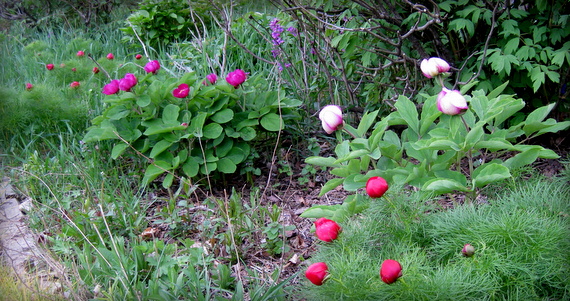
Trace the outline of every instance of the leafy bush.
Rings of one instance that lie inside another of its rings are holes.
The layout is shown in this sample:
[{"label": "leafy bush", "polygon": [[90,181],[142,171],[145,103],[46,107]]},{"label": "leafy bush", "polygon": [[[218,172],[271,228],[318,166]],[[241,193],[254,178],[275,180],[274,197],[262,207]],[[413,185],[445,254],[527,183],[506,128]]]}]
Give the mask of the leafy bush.
[{"label": "leafy bush", "polygon": [[564,72],[570,64],[570,43],[566,41],[569,34],[567,1],[512,2],[508,1],[489,2],[460,0],[456,1],[439,1],[423,4],[408,2],[378,1],[273,1],[287,11],[300,29],[301,36],[311,45],[316,58],[306,55],[308,64],[317,64],[327,74],[329,83],[328,90],[337,97],[335,102],[348,108],[361,107],[370,111],[382,109],[381,115],[390,110],[401,95],[413,98],[430,89],[430,84],[425,85],[417,69],[420,60],[432,56],[440,57],[453,64],[456,71],[458,82],[467,83],[470,79],[480,81],[476,88],[489,92],[507,82],[511,83],[505,92],[515,93],[535,109],[549,103],[559,103],[555,110],[567,110],[563,100],[568,96],[568,75]]},{"label": "leafy bush", "polygon": [[[193,178],[199,175],[208,175],[214,172],[233,173],[237,171],[237,166],[248,161],[249,157],[253,152],[249,143],[264,133],[276,132],[284,129],[289,120],[296,118],[294,108],[300,105],[299,101],[285,97],[283,92],[261,90],[267,85],[264,78],[254,76],[238,89],[223,80],[219,80],[215,85],[206,85],[204,77],[191,72],[179,78],[159,74],[155,76],[151,73],[141,78],[132,91],[106,96],[105,101],[108,105],[102,115],[93,119],[93,125],[83,139],[86,142],[114,139],[121,140],[114,145],[111,156],[117,158],[130,148],[152,160],[145,173],[143,182],[148,183],[166,172],[163,182],[163,187],[170,187],[178,170],[182,170],[186,177]],[[190,90],[188,97],[176,98],[172,91],[182,84],[187,84]],[[249,91],[247,87],[256,87]]]},{"label": "leafy bush", "polygon": [[139,3],[138,10],[131,14],[127,19],[126,24],[127,26],[121,29],[125,34],[128,41],[136,41],[138,35],[147,44],[155,47],[177,41],[192,39],[196,31],[200,32],[210,25],[212,16],[209,13],[215,13],[211,9],[211,5],[209,1],[203,0],[188,2],[172,0],[146,0]]}]

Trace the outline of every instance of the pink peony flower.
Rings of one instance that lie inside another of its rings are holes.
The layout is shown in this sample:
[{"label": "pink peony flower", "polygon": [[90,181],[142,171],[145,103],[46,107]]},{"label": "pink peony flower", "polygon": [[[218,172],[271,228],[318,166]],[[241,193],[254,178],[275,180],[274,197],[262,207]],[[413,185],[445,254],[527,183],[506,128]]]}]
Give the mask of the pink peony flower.
[{"label": "pink peony flower", "polygon": [[80,83],[76,81],[75,81],[71,83],[70,86],[72,88],[78,88],[80,85]]},{"label": "pink peony flower", "polygon": [[242,70],[241,69],[237,69],[232,72],[229,73],[226,77],[226,81],[237,89],[247,78],[247,74]]},{"label": "pink peony flower", "polygon": [[450,65],[444,60],[440,58],[436,57],[432,57],[432,58],[422,60],[420,64],[420,68],[425,77],[431,78],[440,74],[441,73],[448,72],[450,69]]},{"label": "pink peony flower", "polygon": [[77,52],[77,57],[83,57],[85,55],[84,51],[81,50]]},{"label": "pink peony flower", "polygon": [[204,85],[208,85],[208,82],[210,83],[211,84],[215,84],[217,80],[217,75],[213,73],[206,75],[206,80],[209,81],[204,83],[206,84]]},{"label": "pink peony flower", "polygon": [[438,110],[445,114],[450,115],[456,115],[464,112],[468,107],[466,100],[462,94],[457,90],[450,90],[444,87],[437,97],[437,106]]},{"label": "pink peony flower", "polygon": [[93,67],[92,73],[93,72],[95,74],[99,73],[100,71],[98,67]]},{"label": "pink peony flower", "polygon": [[119,79],[119,89],[123,91],[130,91],[132,87],[134,87],[137,83],[138,82],[136,77],[135,75],[131,73],[127,73],[120,81]]},{"label": "pink peony flower", "polygon": [[144,66],[144,70],[148,73],[151,73],[156,74],[160,68],[160,63],[157,61],[159,60],[154,60],[149,62]]},{"label": "pink peony flower", "polygon": [[116,80],[112,80],[109,84],[105,85],[102,91],[103,94],[109,95],[116,94],[119,90],[119,80],[115,79]]},{"label": "pink peony flower", "polygon": [[333,133],[336,130],[343,126],[343,121],[342,112],[340,107],[335,105],[328,105],[323,107],[319,114],[319,119],[321,120],[323,129],[329,134]]},{"label": "pink peony flower", "polygon": [[188,85],[188,84],[183,83],[178,86],[178,88],[174,89],[172,92],[173,96],[177,98],[184,98],[188,96],[189,94],[190,89]]},{"label": "pink peony flower", "polygon": [[107,54],[106,58],[110,60],[113,60],[114,59],[114,55],[112,53],[108,53],[110,54]]},{"label": "pink peony flower", "polygon": [[321,240],[327,242],[331,242],[337,238],[342,229],[335,221],[328,219],[324,218],[320,218],[315,221],[316,232],[316,236]]},{"label": "pink peony flower", "polygon": [[54,68],[54,64],[47,64],[46,67],[48,70],[53,70]]},{"label": "pink peony flower", "polygon": [[402,276],[402,268],[399,262],[395,260],[390,259],[386,259],[382,264],[381,267],[380,274],[382,281],[388,284],[395,282],[398,278]]},{"label": "pink peony flower", "polygon": [[76,72],[77,71],[76,68],[72,68],[71,70],[72,72]]},{"label": "pink peony flower", "polygon": [[26,85],[26,90],[31,91],[29,90],[33,89],[33,85],[30,83],[26,83],[25,87]]},{"label": "pink peony flower", "polygon": [[388,190],[388,186],[387,182],[384,178],[376,176],[374,177],[369,178],[366,184],[366,191],[368,195],[372,198],[379,198],[384,195],[384,193]]},{"label": "pink peony flower", "polygon": [[317,262],[309,266],[305,273],[306,278],[314,284],[318,286],[322,285],[327,278],[328,272],[328,266],[323,262]]}]

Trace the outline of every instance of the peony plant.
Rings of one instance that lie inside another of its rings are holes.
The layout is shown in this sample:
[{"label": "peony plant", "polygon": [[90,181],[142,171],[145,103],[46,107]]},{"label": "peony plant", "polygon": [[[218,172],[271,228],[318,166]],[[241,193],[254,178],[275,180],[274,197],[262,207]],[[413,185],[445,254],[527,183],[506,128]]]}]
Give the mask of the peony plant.
[{"label": "peony plant", "polygon": [[[144,171],[143,184],[147,184],[164,174],[161,179],[163,187],[170,187],[176,177],[185,179],[216,173],[234,173],[239,171],[238,166],[251,160],[251,151],[250,141],[255,140],[259,133],[280,131],[287,120],[282,117],[293,118],[297,116],[293,109],[300,105],[300,101],[281,96],[285,92],[269,91],[257,91],[245,85],[246,73],[238,68],[227,75],[229,82],[217,81],[217,76],[210,74],[203,77],[193,73],[185,73],[178,77],[171,76],[171,72],[158,73],[162,64],[157,60],[151,60],[143,66],[139,72],[127,73],[120,79],[112,79],[100,90],[105,96],[106,108],[102,115],[95,118],[83,141],[92,142],[111,139],[116,141],[111,153],[113,160],[132,151],[153,160]],[[262,79],[257,78],[258,84],[263,87]],[[209,81],[209,85],[203,84],[204,78]],[[236,86],[243,88],[236,91]]]},{"label": "peony plant", "polygon": [[[524,107],[525,103],[512,95],[502,94],[506,83],[490,92],[475,91],[470,95],[465,94],[473,84],[467,85],[458,91],[446,88],[443,80],[450,67],[440,59],[429,59],[421,64],[422,72],[429,78],[433,78],[442,84],[442,91],[436,95],[428,96],[420,109],[407,97],[401,95],[395,105],[396,111],[377,121],[378,111],[368,112],[363,115],[357,128],[344,123],[343,130],[351,135],[347,138],[339,136],[339,142],[335,149],[336,156],[326,157],[314,156],[306,159],[307,163],[330,169],[331,174],[337,176],[326,183],[321,190],[322,195],[342,184],[345,190],[356,191],[366,187],[371,198],[381,195],[366,185],[374,177],[381,177],[394,185],[412,185],[426,193],[441,194],[457,191],[466,193],[470,199],[474,199],[479,188],[511,177],[511,170],[534,162],[537,158],[558,159],[558,154],[539,145],[527,145],[522,143],[543,134],[559,131],[570,127],[570,121],[558,122],[546,117],[556,104],[546,105],[535,110],[513,125],[509,125],[505,122]],[[326,210],[321,206],[307,209],[303,215],[309,217],[318,214],[326,217],[334,216],[336,210],[344,210],[344,206],[335,206]],[[518,153],[505,161],[499,155],[506,152]],[[405,128],[399,134],[393,130],[394,125]],[[335,127],[322,123],[325,130],[331,131]],[[462,162],[467,162],[467,170],[460,169]],[[344,214],[359,212],[345,210]]]},{"label": "peony plant", "polygon": [[309,266],[305,273],[306,278],[310,281],[315,285],[320,286],[326,281],[328,275],[329,275],[328,271],[328,267],[326,263],[324,262],[317,262]]}]

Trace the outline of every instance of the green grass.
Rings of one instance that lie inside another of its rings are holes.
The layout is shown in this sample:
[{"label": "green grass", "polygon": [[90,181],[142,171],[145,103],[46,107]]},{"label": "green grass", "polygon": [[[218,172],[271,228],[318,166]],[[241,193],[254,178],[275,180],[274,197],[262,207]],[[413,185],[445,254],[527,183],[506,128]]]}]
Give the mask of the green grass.
[{"label": "green grass", "polygon": [[[311,262],[326,261],[329,267],[332,278],[320,288],[307,283],[302,294],[313,300],[544,300],[562,300],[570,297],[570,262],[567,251],[570,247],[570,201],[570,188],[564,179],[540,179],[519,183],[515,189],[502,192],[487,205],[463,205],[448,211],[432,211],[418,195],[394,194],[389,196],[390,200],[380,199],[360,218],[355,218],[345,225],[343,233],[339,240],[329,244],[323,244]],[[403,265],[403,277],[391,285],[384,284],[379,277],[380,263],[385,259],[396,259]],[[476,247],[476,254],[470,258],[462,256],[461,249],[466,242]]]}]

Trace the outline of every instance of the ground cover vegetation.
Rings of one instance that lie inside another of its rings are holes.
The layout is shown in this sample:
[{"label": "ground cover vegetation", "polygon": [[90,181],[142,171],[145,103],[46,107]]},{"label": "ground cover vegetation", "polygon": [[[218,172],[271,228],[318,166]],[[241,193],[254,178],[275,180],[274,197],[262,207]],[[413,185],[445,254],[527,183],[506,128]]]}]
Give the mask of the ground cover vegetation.
[{"label": "ground cover vegetation", "polygon": [[[2,170],[21,194],[35,200],[26,217],[41,243],[67,265],[71,285],[63,291],[73,299],[134,300],[287,300],[355,300],[494,299],[564,300],[570,296],[569,225],[568,109],[570,49],[569,7],[566,1],[319,1],[274,0],[259,4],[242,1],[147,1],[137,3],[109,1],[49,1],[47,6],[35,1],[13,1],[0,9],[3,29],[0,40],[3,57],[0,96],[0,129]],[[547,178],[531,168],[537,161],[558,163],[555,175]],[[301,195],[317,190],[312,203],[288,204],[291,186]]]}]

